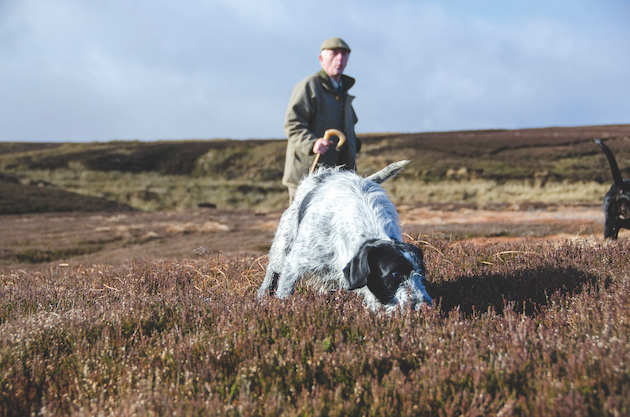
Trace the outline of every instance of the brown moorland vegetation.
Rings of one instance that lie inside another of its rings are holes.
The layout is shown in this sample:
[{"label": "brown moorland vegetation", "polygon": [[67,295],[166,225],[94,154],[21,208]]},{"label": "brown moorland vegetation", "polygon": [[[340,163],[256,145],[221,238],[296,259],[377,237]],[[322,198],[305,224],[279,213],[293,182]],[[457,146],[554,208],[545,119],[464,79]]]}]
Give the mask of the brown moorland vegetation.
[{"label": "brown moorland vegetation", "polygon": [[[13,195],[13,200],[0,200],[0,213],[26,213],[29,199],[17,200],[16,185],[40,187],[39,194],[57,189],[122,204],[146,211],[191,209],[203,204],[224,208],[283,209],[286,205],[286,190],[281,184],[286,140],[188,140],[187,141],[82,143],[38,144],[0,143],[0,195]],[[396,182],[386,184],[396,202],[408,204],[458,202],[478,203],[513,202],[520,200],[552,203],[572,201],[599,203],[606,188],[611,182],[610,170],[603,154],[593,141],[595,137],[604,139],[614,152],[625,177],[630,177],[630,125],[450,132],[362,134],[363,147],[358,157],[359,174],[370,174],[388,164],[401,159],[412,159],[411,163]],[[60,211],[53,203],[47,207],[40,204],[29,212]],[[14,188],[5,191],[8,182]]]},{"label": "brown moorland vegetation", "polygon": [[264,275],[267,251],[287,196],[279,183],[285,141],[250,141],[113,142],[100,144],[0,144],[0,218],[0,415],[473,415],[630,415],[630,352],[627,348],[630,323],[629,232],[625,231],[617,242],[602,241],[601,198],[611,182],[608,164],[592,137],[607,139],[626,178],[630,178],[630,125],[569,128],[365,135],[360,165],[361,173],[370,173],[395,159],[414,158],[410,168],[386,187],[399,208],[407,241],[424,249],[429,292],[436,301],[434,308],[387,315],[364,310],[358,297],[345,291],[322,293],[301,286],[290,299],[257,301],[255,292]]},{"label": "brown moorland vegetation", "polygon": [[[285,141],[190,140],[165,142],[49,143],[0,143],[0,214],[0,263],[0,270],[46,268],[56,263],[118,263],[139,258],[189,257],[194,248],[205,245],[212,254],[261,256],[267,251],[280,214],[287,201],[285,188],[280,184]],[[630,125],[404,134],[365,134],[359,160],[360,173],[369,174],[390,162],[409,157],[413,161],[400,177],[384,184],[400,212],[407,232],[456,239],[495,237],[509,238],[600,235],[602,227],[601,199],[611,182],[608,163],[591,138],[602,137],[613,148],[623,173],[630,177]]]},{"label": "brown moorland vegetation", "polygon": [[257,300],[254,292],[264,275],[264,259],[212,256],[199,259],[139,260],[116,266],[99,265],[59,266],[43,272],[16,271],[3,275],[0,291],[0,408],[2,415],[426,415],[627,415],[630,411],[630,289],[627,266],[630,248],[627,240],[613,243],[529,241],[505,244],[411,240],[425,249],[428,272],[428,289],[437,306],[420,312],[404,311],[389,316],[364,310],[358,297],[344,291],[320,294],[302,286],[289,300]]}]

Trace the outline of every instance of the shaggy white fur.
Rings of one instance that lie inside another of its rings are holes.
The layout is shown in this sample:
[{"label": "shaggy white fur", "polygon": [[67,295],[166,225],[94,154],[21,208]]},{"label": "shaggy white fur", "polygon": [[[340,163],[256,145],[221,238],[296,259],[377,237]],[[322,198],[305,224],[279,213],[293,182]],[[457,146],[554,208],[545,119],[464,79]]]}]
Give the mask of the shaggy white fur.
[{"label": "shaggy white fur", "polygon": [[421,249],[402,242],[402,237],[398,214],[395,207],[379,184],[395,175],[407,165],[409,161],[399,161],[366,178],[360,176],[353,172],[334,168],[321,168],[300,183],[292,204],[282,215],[269,255],[269,264],[265,278],[258,292],[259,299],[274,291],[277,298],[285,298],[292,293],[298,280],[306,278],[322,288],[342,288],[356,291],[362,294],[366,305],[374,309],[383,306],[392,309],[408,304],[416,308],[425,303],[432,303],[424,285],[424,266]]}]

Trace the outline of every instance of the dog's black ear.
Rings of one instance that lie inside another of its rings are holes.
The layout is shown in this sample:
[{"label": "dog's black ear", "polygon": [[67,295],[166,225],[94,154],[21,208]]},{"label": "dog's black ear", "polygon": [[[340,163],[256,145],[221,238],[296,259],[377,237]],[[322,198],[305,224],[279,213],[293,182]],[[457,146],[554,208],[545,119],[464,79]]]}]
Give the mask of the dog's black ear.
[{"label": "dog's black ear", "polygon": [[403,253],[408,252],[410,252],[414,254],[418,259],[418,261],[423,262],[423,250],[411,244],[397,241],[392,241],[392,243],[397,249]]},{"label": "dog's black ear", "polygon": [[423,261],[423,253],[421,249],[411,244],[406,244],[408,249],[414,252],[420,261]]},{"label": "dog's black ear", "polygon": [[363,245],[355,256],[346,266],[343,271],[350,290],[358,289],[366,285],[368,277],[371,271],[368,258],[370,253],[377,245],[376,241],[368,241]]}]

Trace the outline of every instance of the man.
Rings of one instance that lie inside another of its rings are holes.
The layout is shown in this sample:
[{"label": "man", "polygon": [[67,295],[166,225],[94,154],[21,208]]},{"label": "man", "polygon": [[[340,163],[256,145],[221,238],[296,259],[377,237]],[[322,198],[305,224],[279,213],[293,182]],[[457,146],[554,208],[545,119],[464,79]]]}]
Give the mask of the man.
[{"label": "man", "polygon": [[[351,49],[341,38],[329,38],[321,44],[319,59],[322,69],[317,73],[304,79],[296,85],[291,96],[284,122],[284,131],[288,139],[283,180],[283,184],[288,187],[290,203],[292,202],[298,185],[302,178],[306,176],[315,158],[315,154],[320,154],[318,164],[326,166],[344,166],[348,169],[356,170],[356,154],[360,148],[360,142],[355,135],[354,128],[357,118],[352,105],[353,96],[349,95],[348,90],[356,83],[354,79],[343,74]],[[324,139],[324,132],[329,129],[338,129],[344,133],[346,140],[340,150],[335,150],[338,138]]]}]

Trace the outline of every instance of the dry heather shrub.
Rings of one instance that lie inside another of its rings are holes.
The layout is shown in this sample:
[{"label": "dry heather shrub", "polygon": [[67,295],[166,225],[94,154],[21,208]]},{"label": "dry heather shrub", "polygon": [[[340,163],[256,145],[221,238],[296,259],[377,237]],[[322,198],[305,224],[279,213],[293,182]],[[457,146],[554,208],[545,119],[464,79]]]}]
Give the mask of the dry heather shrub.
[{"label": "dry heather shrub", "polygon": [[422,312],[404,311],[391,315],[364,310],[358,297],[344,291],[319,294],[303,287],[287,300],[257,300],[254,292],[264,276],[263,259],[210,257],[196,260],[137,261],[119,266],[98,265],[52,269],[44,274],[19,270],[0,278],[0,414],[5,415],[136,415],[389,415],[627,415],[630,411],[630,284],[627,271],[630,245],[623,241],[591,247],[570,241],[560,246],[534,242],[477,246],[461,242],[434,241],[419,237],[415,242],[425,248],[430,292],[438,306]]}]

